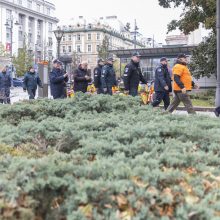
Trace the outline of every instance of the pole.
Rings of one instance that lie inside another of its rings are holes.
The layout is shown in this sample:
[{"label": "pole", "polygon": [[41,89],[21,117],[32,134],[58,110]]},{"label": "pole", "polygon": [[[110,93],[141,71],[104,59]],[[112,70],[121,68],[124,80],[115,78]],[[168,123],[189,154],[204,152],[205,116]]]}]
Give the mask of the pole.
[{"label": "pole", "polygon": [[60,56],[60,40],[56,41],[58,42],[58,46],[57,51],[58,54],[57,55],[59,60]]},{"label": "pole", "polygon": [[216,98],[215,103],[216,107],[219,107],[220,105],[220,0],[218,0],[216,1],[217,13],[216,17],[217,21],[217,27],[216,25],[217,32],[216,30],[217,34],[217,83],[216,94]]},{"label": "pole", "polygon": [[137,35],[136,30],[137,25],[136,22],[136,18],[135,21],[135,27],[134,32],[135,30],[134,35],[134,49],[136,49],[136,33]]}]

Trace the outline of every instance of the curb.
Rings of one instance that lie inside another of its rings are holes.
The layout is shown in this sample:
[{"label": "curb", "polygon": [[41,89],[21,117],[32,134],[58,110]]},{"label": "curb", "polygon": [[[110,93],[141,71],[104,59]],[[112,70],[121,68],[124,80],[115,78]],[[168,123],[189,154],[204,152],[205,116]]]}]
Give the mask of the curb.
[{"label": "curb", "polygon": [[[205,107],[199,106],[195,106],[193,107],[195,111],[206,112],[214,112],[215,108],[216,107]],[[184,106],[180,106],[179,108],[178,106],[176,110],[182,111],[186,111],[186,108]],[[163,108],[163,106],[159,106],[162,108]]]}]

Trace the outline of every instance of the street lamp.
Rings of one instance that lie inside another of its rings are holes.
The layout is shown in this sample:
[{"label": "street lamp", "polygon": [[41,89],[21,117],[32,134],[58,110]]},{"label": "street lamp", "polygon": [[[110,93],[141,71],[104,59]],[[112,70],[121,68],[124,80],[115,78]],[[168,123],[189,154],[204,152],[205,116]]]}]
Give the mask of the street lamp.
[{"label": "street lamp", "polygon": [[[11,19],[7,19],[5,25],[6,27],[10,29],[10,56],[12,59],[12,55],[13,51],[12,48],[13,40],[13,23],[14,19],[12,15],[10,18]],[[19,23],[17,20],[14,24],[17,25],[19,25]]]},{"label": "street lamp", "polygon": [[64,34],[64,31],[59,28],[61,27],[58,27],[57,30],[54,31],[55,36],[57,40],[57,54],[59,60],[60,54],[60,43]]},{"label": "street lamp", "polygon": [[217,23],[217,27],[216,25],[217,33],[217,83],[216,94],[216,98],[215,103],[217,108],[218,107],[220,106],[220,0],[217,0],[216,2],[217,12],[217,16],[216,14],[217,20],[216,19]]}]

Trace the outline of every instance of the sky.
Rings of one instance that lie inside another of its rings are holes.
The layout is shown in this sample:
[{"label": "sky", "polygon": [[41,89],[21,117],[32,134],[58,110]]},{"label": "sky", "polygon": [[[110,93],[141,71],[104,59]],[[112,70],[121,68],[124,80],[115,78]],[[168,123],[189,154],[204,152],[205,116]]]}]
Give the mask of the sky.
[{"label": "sky", "polygon": [[[64,24],[68,25],[71,24],[71,18],[76,18],[79,16],[83,16],[86,18],[96,18],[110,16],[116,16],[125,24],[130,21],[131,25],[131,30],[134,29],[134,20],[136,19],[138,28],[140,33],[142,33],[144,37],[154,38],[156,42],[165,44],[165,40],[167,29],[167,25],[170,21],[174,19],[178,19],[181,13],[181,9],[166,9],[160,6],[159,5],[158,0],[113,0],[109,1],[101,0],[48,0],[56,5],[56,17],[60,20],[60,24]],[[175,34],[179,33],[179,31],[176,31],[169,34]]]}]

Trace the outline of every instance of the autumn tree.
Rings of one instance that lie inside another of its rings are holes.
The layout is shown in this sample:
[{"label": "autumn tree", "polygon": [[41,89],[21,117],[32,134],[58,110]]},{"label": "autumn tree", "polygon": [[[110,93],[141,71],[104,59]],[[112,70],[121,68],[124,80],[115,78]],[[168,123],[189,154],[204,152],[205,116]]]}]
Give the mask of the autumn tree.
[{"label": "autumn tree", "polygon": [[178,29],[185,34],[189,34],[193,31],[199,28],[201,24],[208,30],[211,32],[208,37],[205,38],[203,42],[199,44],[197,48],[193,50],[191,63],[190,64],[190,68],[194,76],[198,78],[201,76],[211,76],[211,74],[216,73],[216,67],[217,69],[216,62],[217,58],[216,43],[216,0],[205,0],[207,1],[201,0],[159,0],[159,5],[165,8],[178,7],[182,7],[183,11],[181,15],[179,20],[172,20],[168,25],[168,32]]}]

